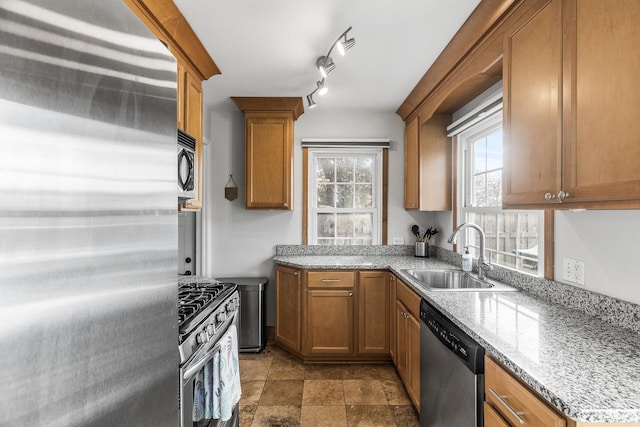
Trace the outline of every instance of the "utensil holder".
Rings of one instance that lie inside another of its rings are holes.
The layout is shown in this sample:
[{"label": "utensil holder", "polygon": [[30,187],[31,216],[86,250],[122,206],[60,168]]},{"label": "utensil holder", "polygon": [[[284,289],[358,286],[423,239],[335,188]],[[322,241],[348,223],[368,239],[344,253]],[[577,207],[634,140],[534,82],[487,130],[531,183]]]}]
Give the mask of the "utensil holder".
[{"label": "utensil holder", "polygon": [[415,242],[415,257],[420,257],[429,258],[429,244],[426,242]]}]

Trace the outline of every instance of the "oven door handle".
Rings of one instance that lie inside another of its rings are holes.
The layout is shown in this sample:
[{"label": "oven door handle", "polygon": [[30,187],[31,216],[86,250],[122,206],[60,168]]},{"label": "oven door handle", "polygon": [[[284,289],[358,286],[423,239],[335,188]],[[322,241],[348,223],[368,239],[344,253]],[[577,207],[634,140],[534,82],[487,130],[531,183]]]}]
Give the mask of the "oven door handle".
[{"label": "oven door handle", "polygon": [[[218,342],[213,348],[207,351],[202,355],[196,354],[192,359],[192,363],[186,365],[183,369],[184,373],[183,376],[183,380],[187,381],[201,369],[208,361],[214,354],[220,350],[221,344]],[[237,311],[235,312],[233,321],[229,323],[229,324],[225,330],[220,336],[225,335],[231,325],[236,323],[236,317]]]}]

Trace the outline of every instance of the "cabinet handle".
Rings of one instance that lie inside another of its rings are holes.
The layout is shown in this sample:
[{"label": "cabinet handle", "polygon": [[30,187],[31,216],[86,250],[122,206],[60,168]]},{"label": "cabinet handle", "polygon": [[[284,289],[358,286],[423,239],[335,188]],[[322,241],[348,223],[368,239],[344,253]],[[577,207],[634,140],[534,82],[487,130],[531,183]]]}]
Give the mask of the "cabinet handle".
[{"label": "cabinet handle", "polygon": [[555,194],[553,194],[549,192],[547,192],[544,197],[545,197],[545,200],[549,201],[554,199],[556,197]]},{"label": "cabinet handle", "polygon": [[348,296],[351,297],[353,296],[353,293],[351,292],[349,292]]},{"label": "cabinet handle", "polygon": [[558,198],[561,200],[563,200],[569,197],[570,195],[569,193],[562,191],[561,190],[558,194]]},{"label": "cabinet handle", "polygon": [[322,279],[322,282],[327,283],[336,282],[340,282],[340,279]]},{"label": "cabinet handle", "polygon": [[524,419],[522,419],[520,415],[523,415],[523,412],[518,412],[511,408],[507,402],[503,399],[506,399],[506,396],[501,396],[496,393],[492,388],[489,388],[489,392],[498,400],[500,404],[504,406],[512,416],[516,418],[516,419],[520,424],[524,425],[525,423]]}]

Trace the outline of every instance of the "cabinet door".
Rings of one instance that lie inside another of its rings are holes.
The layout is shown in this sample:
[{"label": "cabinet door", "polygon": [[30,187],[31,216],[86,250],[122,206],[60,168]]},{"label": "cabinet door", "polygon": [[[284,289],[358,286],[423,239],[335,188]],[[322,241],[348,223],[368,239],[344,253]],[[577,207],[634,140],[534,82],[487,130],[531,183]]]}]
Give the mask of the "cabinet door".
[{"label": "cabinet door", "polygon": [[397,279],[394,274],[390,274],[389,280],[390,282],[390,329],[389,350],[391,358],[394,364],[397,365],[397,330],[396,326],[397,322],[396,307],[396,287]]},{"label": "cabinet door", "polygon": [[557,195],[561,188],[562,112],[562,41],[561,0],[549,0],[536,3],[538,10],[528,15],[527,22],[517,23],[505,32],[503,70],[504,74],[503,173],[503,205],[558,203],[558,197],[547,202],[545,195]]},{"label": "cabinet door", "polygon": [[405,209],[410,210],[415,210],[419,208],[419,162],[418,137],[418,116],[406,123],[405,132],[404,157],[404,201]]},{"label": "cabinet door", "polygon": [[407,384],[407,372],[408,368],[407,349],[407,329],[406,314],[408,310],[406,308],[400,301],[396,300],[395,304],[396,342],[396,366],[399,374],[405,384]]},{"label": "cabinet door", "polygon": [[353,315],[354,299],[352,290],[319,290],[313,289],[307,291],[306,328],[306,353],[311,354],[352,354],[354,350],[353,327]]},{"label": "cabinet door", "polygon": [[638,51],[640,44],[640,3],[636,0],[570,0],[566,2],[565,17],[565,111],[564,160],[563,189],[570,194],[566,202],[630,200],[640,200],[640,168],[637,163],[640,158],[640,121],[637,116],[640,111],[640,92],[636,89],[640,66]]},{"label": "cabinet door", "polygon": [[300,352],[301,328],[301,295],[302,291],[301,282],[301,275],[298,270],[277,266],[276,272],[276,342],[296,352]]},{"label": "cabinet door", "polygon": [[246,162],[245,181],[246,185],[245,204],[247,209],[277,209],[292,210],[292,192],[291,185],[292,181],[293,145],[293,118],[272,113],[246,113]]},{"label": "cabinet door", "polygon": [[419,412],[420,406],[420,324],[418,320],[409,313],[408,312],[406,321],[407,327],[407,373],[405,383],[408,393]]},{"label": "cabinet door", "polygon": [[389,320],[390,316],[389,309],[389,273],[384,271],[359,272],[358,293],[359,298],[358,309],[358,353],[363,354],[389,354]]},{"label": "cabinet door", "polygon": [[419,210],[424,211],[447,211],[452,209],[451,189],[452,159],[452,147],[451,140],[446,135],[446,128],[451,122],[451,116],[447,114],[436,114],[420,125],[419,134]]}]

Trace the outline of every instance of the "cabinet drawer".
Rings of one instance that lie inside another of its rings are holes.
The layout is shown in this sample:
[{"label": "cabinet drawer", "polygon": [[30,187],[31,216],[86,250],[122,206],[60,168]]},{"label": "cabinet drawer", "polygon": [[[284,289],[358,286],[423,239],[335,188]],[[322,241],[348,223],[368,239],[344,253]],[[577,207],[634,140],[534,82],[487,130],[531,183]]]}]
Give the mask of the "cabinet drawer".
[{"label": "cabinet drawer", "polygon": [[412,315],[417,319],[419,319],[421,297],[416,294],[416,293],[400,280],[397,280],[397,284],[396,291],[397,297]]},{"label": "cabinet drawer", "polygon": [[485,401],[484,406],[484,427],[510,427],[508,423],[493,409],[493,407],[489,405]]},{"label": "cabinet drawer", "polygon": [[351,271],[320,271],[316,272],[307,272],[307,288],[353,288],[355,284],[355,272]]},{"label": "cabinet drawer", "polygon": [[542,427],[566,427],[566,420],[530,390],[513,377],[503,368],[490,358],[485,357],[485,398],[487,403],[512,425]]}]

